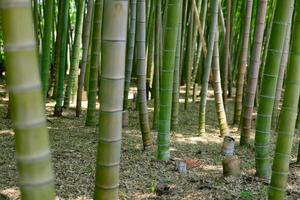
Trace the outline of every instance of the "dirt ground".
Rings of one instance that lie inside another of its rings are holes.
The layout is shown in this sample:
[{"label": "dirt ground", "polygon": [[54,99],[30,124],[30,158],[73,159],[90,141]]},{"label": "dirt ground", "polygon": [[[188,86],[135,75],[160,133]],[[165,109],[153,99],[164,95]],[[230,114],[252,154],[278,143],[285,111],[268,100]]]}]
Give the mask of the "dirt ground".
[{"label": "dirt ground", "polygon": [[[124,129],[123,136],[120,176],[120,199],[136,200],[155,199],[159,200],[200,199],[228,200],[235,199],[266,199],[268,180],[259,179],[254,176],[254,151],[253,146],[247,149],[239,146],[238,132],[236,127],[231,128],[232,136],[236,138],[236,154],[241,160],[242,175],[237,178],[222,178],[222,161],[223,157],[220,153],[222,140],[219,136],[214,101],[209,97],[208,105],[206,134],[199,136],[197,132],[197,126],[199,103],[190,103],[187,110],[183,110],[183,103],[180,103],[179,127],[176,132],[172,132],[171,141],[171,160],[167,162],[160,162],[155,159],[156,146],[146,152],[142,152],[142,143],[137,111],[130,110],[130,120],[129,127]],[[97,135],[96,128],[84,127],[85,112],[81,118],[76,118],[74,109],[67,110],[62,118],[52,117],[54,102],[48,104],[47,111],[48,124],[56,182],[56,193],[58,199],[86,200],[92,199],[95,169],[95,160],[97,141]],[[2,87],[0,106],[0,199],[19,199],[19,192],[17,185],[17,175],[14,156],[14,134],[12,130],[10,121],[6,118],[7,108],[7,102]],[[295,164],[299,138],[299,133],[296,133],[289,176],[286,200],[300,199],[300,165]],[[186,173],[179,173],[175,168],[177,158],[183,160],[189,165]],[[227,116],[230,124],[232,121],[233,101],[229,99]],[[155,191],[156,187],[167,185],[171,188],[165,195]],[[150,122],[152,120],[153,104],[149,101]],[[272,132],[272,147],[274,147],[276,134]],[[156,133],[153,134],[155,144]]]}]

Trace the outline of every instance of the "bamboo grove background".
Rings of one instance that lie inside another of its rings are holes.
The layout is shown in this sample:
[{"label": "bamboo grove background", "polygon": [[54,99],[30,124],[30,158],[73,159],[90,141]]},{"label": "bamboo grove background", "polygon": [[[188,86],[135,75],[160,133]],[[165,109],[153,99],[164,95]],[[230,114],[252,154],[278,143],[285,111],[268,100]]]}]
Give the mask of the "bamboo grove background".
[{"label": "bamboo grove background", "polygon": [[[206,130],[207,101],[209,90],[213,90],[219,126],[220,137],[231,136],[230,126],[239,126],[240,144],[246,148],[252,148],[251,138],[254,134],[255,162],[256,176],[270,179],[268,199],[284,199],[288,176],[291,151],[294,141],[295,128],[300,128],[300,12],[300,0],[188,0],[133,0],[127,1],[103,0],[0,0],[0,62],[1,72],[5,70],[5,76],[9,97],[9,111],[16,135],[16,155],[22,199],[54,199],[54,181],[44,109],[47,102],[55,102],[54,116],[60,117],[72,106],[76,106],[76,117],[82,115],[84,97],[88,99],[85,126],[98,127],[98,147],[94,199],[118,199],[119,173],[122,133],[122,126],[127,126],[130,119],[128,110],[135,107],[138,113],[144,151],[156,144],[156,160],[166,161],[173,157],[170,153],[170,133],[178,127],[179,104],[183,101],[185,109],[200,98],[198,114],[198,135],[204,134]],[[270,157],[270,136],[272,130],[278,134],[274,157]],[[228,124],[228,103],[232,98],[234,102],[233,124]],[[154,113],[153,121],[149,121],[147,102],[154,99]],[[134,105],[131,98],[134,93]]]}]

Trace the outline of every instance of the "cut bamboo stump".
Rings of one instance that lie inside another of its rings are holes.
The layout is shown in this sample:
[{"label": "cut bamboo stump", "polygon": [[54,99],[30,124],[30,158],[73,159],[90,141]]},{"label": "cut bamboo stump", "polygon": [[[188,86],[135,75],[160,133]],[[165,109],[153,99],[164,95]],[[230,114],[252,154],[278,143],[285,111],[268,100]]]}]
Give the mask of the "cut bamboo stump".
[{"label": "cut bamboo stump", "polygon": [[229,156],[225,157],[222,163],[223,165],[223,174],[225,177],[228,176],[239,176],[240,174],[240,161],[238,157],[236,156]]}]

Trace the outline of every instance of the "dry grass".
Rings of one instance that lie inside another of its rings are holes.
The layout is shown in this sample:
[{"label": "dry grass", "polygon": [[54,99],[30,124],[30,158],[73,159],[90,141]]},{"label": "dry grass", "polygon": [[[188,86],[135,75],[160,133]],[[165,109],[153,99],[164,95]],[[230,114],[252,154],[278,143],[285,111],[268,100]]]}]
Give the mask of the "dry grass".
[{"label": "dry grass", "polygon": [[[123,137],[120,178],[120,199],[213,199],[266,199],[268,181],[254,177],[254,154],[253,147],[247,149],[238,146],[238,134],[236,128],[232,128],[232,134],[237,139],[236,152],[242,162],[242,175],[238,178],[223,178],[221,162],[223,158],[220,153],[222,139],[219,138],[214,103],[210,98],[208,102],[207,133],[201,136],[197,135],[198,104],[189,103],[188,110],[183,111],[183,104],[180,105],[180,126],[177,131],[172,133],[171,140],[172,149],[171,150],[172,160],[167,162],[158,162],[155,158],[155,146],[147,152],[142,152],[142,143],[138,120],[138,115],[136,111],[130,110],[130,123],[128,128],[124,129]],[[84,117],[76,118],[72,109],[65,112],[63,117],[59,118],[50,117],[54,107],[48,106],[47,111],[53,161],[56,178],[56,192],[59,199],[92,199],[95,168],[95,160],[97,141],[97,134],[95,128],[88,128],[84,126]],[[2,99],[0,103],[0,145],[0,199],[19,199],[19,192],[17,186],[17,176],[14,157],[14,139],[10,121],[6,119],[7,103]],[[292,164],[291,168],[287,195],[287,199],[300,199],[300,174],[299,165]],[[171,194],[159,196],[153,191],[156,185],[163,183],[168,184],[172,189]],[[181,159],[190,163],[187,173],[181,174],[175,170],[175,159]],[[297,143],[293,149],[292,162],[295,162]],[[233,102],[229,100],[229,110],[233,110]],[[226,112],[230,122],[232,117],[232,112]],[[271,140],[274,145],[274,133]]]}]

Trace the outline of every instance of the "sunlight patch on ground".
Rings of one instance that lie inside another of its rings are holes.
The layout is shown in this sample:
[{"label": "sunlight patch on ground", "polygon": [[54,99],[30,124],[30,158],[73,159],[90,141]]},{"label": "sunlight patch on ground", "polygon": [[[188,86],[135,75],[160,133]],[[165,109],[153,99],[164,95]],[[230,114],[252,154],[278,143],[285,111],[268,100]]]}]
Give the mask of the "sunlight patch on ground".
[{"label": "sunlight patch on ground", "polygon": [[221,165],[203,165],[202,168],[202,170],[211,171],[222,171],[223,170]]},{"label": "sunlight patch on ground", "polygon": [[20,192],[18,188],[16,187],[11,187],[13,188],[9,188],[2,190],[0,190],[0,195],[7,197],[10,199],[16,199],[20,196]]},{"label": "sunlight patch on ground", "polygon": [[13,135],[15,134],[13,130],[11,129],[7,129],[9,130],[0,130],[0,135],[4,134],[8,134]]}]

